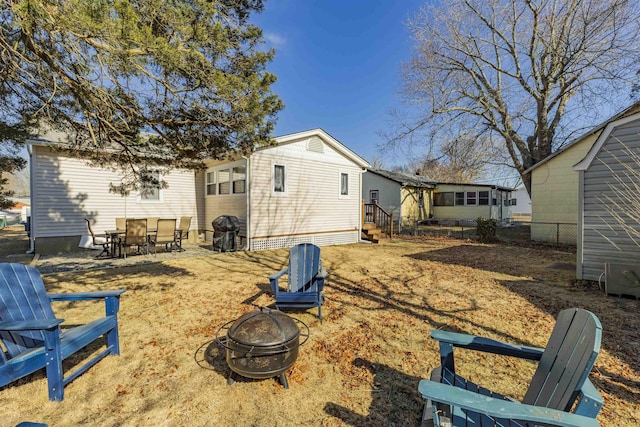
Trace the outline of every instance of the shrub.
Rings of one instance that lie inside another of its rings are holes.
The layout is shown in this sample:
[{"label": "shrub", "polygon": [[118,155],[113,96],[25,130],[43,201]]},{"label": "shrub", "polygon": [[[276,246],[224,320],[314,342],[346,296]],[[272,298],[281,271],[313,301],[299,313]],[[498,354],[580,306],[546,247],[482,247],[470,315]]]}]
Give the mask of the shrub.
[{"label": "shrub", "polygon": [[477,223],[476,233],[480,242],[482,243],[486,243],[495,242],[496,238],[497,221],[494,219],[488,219],[479,217],[476,221]]}]

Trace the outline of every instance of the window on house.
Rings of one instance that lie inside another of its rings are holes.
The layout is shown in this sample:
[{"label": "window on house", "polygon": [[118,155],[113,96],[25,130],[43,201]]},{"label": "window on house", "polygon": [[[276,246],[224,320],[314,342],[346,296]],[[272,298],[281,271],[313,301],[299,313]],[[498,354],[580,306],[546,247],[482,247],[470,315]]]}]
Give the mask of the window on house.
[{"label": "window on house", "polygon": [[206,175],[206,194],[209,195],[215,195],[216,193],[216,172],[207,172]]},{"label": "window on house", "polygon": [[142,181],[139,196],[139,201],[146,202],[150,202],[161,201],[161,197],[160,174],[158,171],[141,171]]},{"label": "window on house", "polygon": [[464,205],[465,203],[465,201],[464,192],[456,192],[455,195],[455,205]]},{"label": "window on house", "polygon": [[230,194],[230,174],[229,169],[218,170],[218,194],[222,195],[226,194]]},{"label": "window on house", "polygon": [[453,206],[454,204],[454,193],[452,192],[440,192],[438,193],[434,193],[433,198],[434,196],[434,206]]},{"label": "window on house", "polygon": [[489,205],[489,196],[490,192],[488,191],[479,191],[478,194],[478,205]]},{"label": "window on house", "polygon": [[285,184],[286,183],[285,176],[285,166],[276,164],[273,171],[273,191],[276,193],[285,193],[286,189]]},{"label": "window on house", "polygon": [[238,166],[233,168],[233,193],[235,194],[246,193],[246,170],[245,166]]},{"label": "window on house", "polygon": [[425,207],[424,206],[424,192],[421,190],[419,190],[418,197],[418,206],[421,208]]},{"label": "window on house", "polygon": [[343,196],[348,196],[349,194],[349,177],[348,173],[341,173],[340,176],[340,195]]},{"label": "window on house", "polygon": [[517,199],[513,198],[515,199],[511,199],[511,206],[516,206],[517,204]]},{"label": "window on house", "polygon": [[476,192],[466,192],[466,204],[469,205],[476,205],[477,203],[477,196]]}]

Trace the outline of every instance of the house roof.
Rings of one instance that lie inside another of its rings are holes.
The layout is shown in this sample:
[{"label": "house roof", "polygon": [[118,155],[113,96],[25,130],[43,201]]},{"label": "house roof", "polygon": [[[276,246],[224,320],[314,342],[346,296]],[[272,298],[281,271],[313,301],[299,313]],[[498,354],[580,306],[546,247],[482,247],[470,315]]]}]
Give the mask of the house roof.
[{"label": "house roof", "polygon": [[[282,145],[298,141],[305,138],[316,136],[320,138],[329,145],[344,156],[363,168],[369,168],[370,164],[363,158],[347,147],[321,128],[318,128],[275,137],[276,145]],[[265,150],[274,147],[272,146],[266,146],[255,149],[258,151]]]},{"label": "house roof", "polygon": [[573,167],[575,171],[582,171],[587,170],[598,153],[613,130],[617,127],[633,121],[640,120],[640,112],[634,114],[609,122],[594,144],[592,146],[584,158]]},{"label": "house roof", "polygon": [[640,108],[640,100],[606,120],[570,142],[570,143],[540,161],[523,172],[523,174],[528,174],[540,166],[541,166],[583,140],[588,137],[600,131],[608,125],[611,122],[623,117],[637,108]]},{"label": "house roof", "polygon": [[481,187],[500,190],[501,191],[505,191],[512,192],[516,190],[515,188],[491,184],[468,183],[464,183],[442,182],[437,182],[436,185],[441,185],[464,186],[470,186]]},{"label": "house roof", "polygon": [[[344,145],[321,128],[317,128],[309,130],[275,137],[276,145],[282,145],[314,136],[321,138],[327,144],[362,168],[367,168],[371,166],[367,161]],[[62,139],[66,136],[60,132],[48,133],[44,137],[31,138],[27,140],[27,144],[40,146],[59,145],[64,144]],[[255,148],[255,151],[265,150],[273,147],[273,145]]]},{"label": "house roof", "polygon": [[373,173],[391,180],[398,183],[403,186],[433,188],[435,187],[436,183],[427,177],[418,175],[411,175],[402,173],[394,172],[387,171],[379,169],[369,169],[368,172]]}]

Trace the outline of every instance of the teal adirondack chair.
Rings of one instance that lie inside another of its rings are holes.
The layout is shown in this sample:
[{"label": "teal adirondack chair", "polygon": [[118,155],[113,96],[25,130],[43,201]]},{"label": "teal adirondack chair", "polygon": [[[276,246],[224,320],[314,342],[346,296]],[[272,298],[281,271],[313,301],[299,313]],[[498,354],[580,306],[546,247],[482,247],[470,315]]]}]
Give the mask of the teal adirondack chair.
[{"label": "teal adirondack chair", "polygon": [[[0,263],[0,338],[6,352],[0,348],[0,387],[45,367],[48,382],[49,400],[60,401],[64,399],[64,386],[76,378],[108,354],[119,355],[118,321],[117,317],[120,297],[124,290],[79,293],[55,294],[47,294],[39,271],[34,268],[20,264],[8,263]],[[105,301],[106,315],[87,324],[63,330],[60,326],[64,320],[56,318],[51,306],[51,301],[101,300]],[[64,379],[61,361],[82,349],[103,335],[107,338],[106,349],[94,357]]]},{"label": "teal adirondack chair", "polygon": [[[595,418],[602,405],[602,398],[588,378],[600,349],[601,333],[601,324],[595,315],[583,309],[574,308],[561,311],[546,348],[542,349],[509,344],[494,340],[470,335],[433,330],[430,336],[439,341],[441,365],[433,371],[430,380],[421,380],[418,387],[420,393],[427,400],[423,418],[437,426],[520,426],[549,425],[582,427],[599,426]],[[515,402],[466,380],[455,373],[454,360],[455,347],[540,361],[522,403]]]},{"label": "teal adirondack chair", "polygon": [[[322,322],[322,314],[321,307],[324,301],[323,288],[327,273],[322,266],[320,255],[320,248],[312,244],[307,243],[297,245],[291,248],[288,267],[269,276],[270,285],[275,297],[276,308],[303,308],[318,307],[318,317]],[[279,279],[287,273],[288,285],[286,290],[279,288]]]}]

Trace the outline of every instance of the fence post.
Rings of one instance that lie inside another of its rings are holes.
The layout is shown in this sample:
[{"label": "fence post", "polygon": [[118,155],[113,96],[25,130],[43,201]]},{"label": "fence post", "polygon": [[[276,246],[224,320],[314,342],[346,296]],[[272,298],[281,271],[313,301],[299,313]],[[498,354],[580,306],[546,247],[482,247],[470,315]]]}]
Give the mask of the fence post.
[{"label": "fence post", "polygon": [[389,237],[392,238],[393,234],[393,228],[394,224],[393,217],[393,213],[391,213],[390,216],[390,233]]},{"label": "fence post", "polygon": [[560,223],[556,223],[556,246],[559,246],[559,237]]}]

